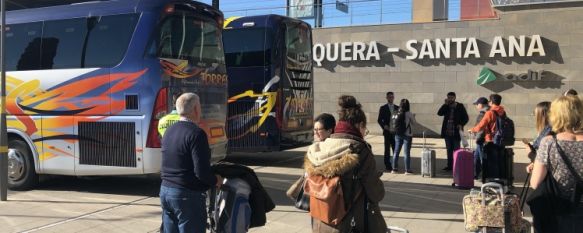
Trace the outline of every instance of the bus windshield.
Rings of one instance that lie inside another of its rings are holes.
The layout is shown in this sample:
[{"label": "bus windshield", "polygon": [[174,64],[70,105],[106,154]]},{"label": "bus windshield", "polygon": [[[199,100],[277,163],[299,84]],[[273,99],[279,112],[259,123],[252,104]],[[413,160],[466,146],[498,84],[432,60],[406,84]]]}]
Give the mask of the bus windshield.
[{"label": "bus windshield", "polygon": [[244,29],[236,29],[224,30],[223,34],[225,51],[226,63],[228,67],[239,67],[262,66],[266,66],[270,64],[270,46],[265,46],[270,44],[269,39],[266,34],[266,28],[246,28]]},{"label": "bus windshield", "polygon": [[173,15],[166,18],[161,25],[158,52],[160,58],[165,58],[185,60],[198,67],[209,67],[214,64],[224,64],[224,58],[221,43],[220,30],[217,24],[209,20],[202,20],[198,18],[186,15]]},{"label": "bus windshield", "polygon": [[288,69],[303,71],[311,71],[311,45],[310,32],[308,26],[297,23],[287,23],[286,28],[286,45],[288,61],[287,66]]}]

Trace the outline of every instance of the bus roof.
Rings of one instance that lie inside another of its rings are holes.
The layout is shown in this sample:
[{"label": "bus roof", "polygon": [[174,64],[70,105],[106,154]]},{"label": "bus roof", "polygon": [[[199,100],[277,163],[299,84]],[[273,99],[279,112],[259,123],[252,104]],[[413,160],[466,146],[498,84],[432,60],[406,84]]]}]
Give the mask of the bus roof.
[{"label": "bus roof", "polygon": [[243,17],[231,17],[225,20],[224,29],[235,29],[246,28],[250,26],[244,26],[243,24],[251,23],[255,26],[262,26],[266,27],[275,28],[283,20],[301,23],[309,27],[309,25],[303,21],[285,16],[273,14],[266,15],[251,16]]},{"label": "bus roof", "polygon": [[82,2],[64,5],[8,11],[6,14],[6,22],[10,24],[41,21],[48,20],[54,20],[74,18],[93,16],[143,12],[144,11],[161,11],[163,6],[170,2],[185,3],[205,10],[213,15],[222,14],[213,8],[203,3],[192,0],[179,1],[173,0],[109,0],[107,1],[100,1]]}]

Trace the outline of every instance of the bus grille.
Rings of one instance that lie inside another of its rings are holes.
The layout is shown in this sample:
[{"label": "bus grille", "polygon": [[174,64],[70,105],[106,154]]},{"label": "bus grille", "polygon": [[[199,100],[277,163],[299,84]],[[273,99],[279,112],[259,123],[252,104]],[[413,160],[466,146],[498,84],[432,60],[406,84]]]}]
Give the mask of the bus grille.
[{"label": "bus grille", "polygon": [[265,145],[265,140],[262,139],[258,133],[252,133],[257,130],[250,130],[254,127],[257,127],[257,124],[260,118],[260,114],[259,110],[260,106],[257,102],[241,101],[228,104],[229,117],[228,119],[227,132],[229,148],[237,150],[237,148],[244,148],[248,149]]},{"label": "bus grille", "polygon": [[78,126],[79,130],[80,164],[91,165],[126,167],[136,167],[136,150],[135,126],[133,122],[79,122]]}]

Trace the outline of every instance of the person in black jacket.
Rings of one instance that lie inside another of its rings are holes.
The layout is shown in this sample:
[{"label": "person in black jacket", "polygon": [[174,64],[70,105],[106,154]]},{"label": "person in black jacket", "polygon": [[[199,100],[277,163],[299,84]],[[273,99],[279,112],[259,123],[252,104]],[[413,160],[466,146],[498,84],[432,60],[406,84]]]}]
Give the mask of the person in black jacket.
[{"label": "person in black jacket", "polygon": [[441,132],[441,136],[445,139],[445,141],[447,152],[447,166],[442,170],[448,171],[452,171],[453,157],[453,152],[460,148],[460,143],[461,137],[459,133],[468,122],[469,121],[469,117],[465,108],[461,103],[456,102],[456,94],[453,92],[449,92],[445,101],[438,111],[437,115],[443,116],[443,120]]},{"label": "person in black jacket", "polygon": [[[484,159],[483,152],[483,147],[485,143],[485,138],[484,131],[480,131],[475,134],[476,146],[474,152],[474,167],[475,165],[474,174],[474,179],[477,179],[481,172],[483,157]],[[484,97],[480,97],[473,103],[476,107],[476,110],[479,112],[475,122],[476,126],[481,121],[485,114],[489,109],[488,99]]]},{"label": "person in black jacket", "polygon": [[393,104],[394,98],[394,92],[387,92],[386,94],[387,104],[380,106],[379,113],[377,121],[383,131],[384,141],[384,162],[386,171],[392,171],[391,156],[391,150],[395,150],[395,123],[396,115],[399,109],[397,105]]},{"label": "person in black jacket", "polygon": [[213,186],[220,186],[223,180],[221,176],[213,175],[210,165],[210,150],[206,133],[197,125],[201,116],[201,108],[199,98],[195,93],[184,93],[176,101],[176,110],[180,116],[180,120],[167,128],[162,139],[162,157],[160,197],[162,209],[163,232],[168,233],[181,232],[205,232],[206,221],[207,217],[206,210],[206,191]]}]

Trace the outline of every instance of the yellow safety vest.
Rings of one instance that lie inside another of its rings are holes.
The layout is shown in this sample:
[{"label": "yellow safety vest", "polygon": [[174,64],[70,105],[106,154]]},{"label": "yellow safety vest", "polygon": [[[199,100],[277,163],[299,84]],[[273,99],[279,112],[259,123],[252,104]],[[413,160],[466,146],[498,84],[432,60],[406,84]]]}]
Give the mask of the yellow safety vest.
[{"label": "yellow safety vest", "polygon": [[166,115],[159,120],[158,126],[157,128],[160,136],[163,137],[164,134],[167,128],[169,127],[180,120],[180,115],[178,115],[176,111],[174,111],[169,114]]}]

